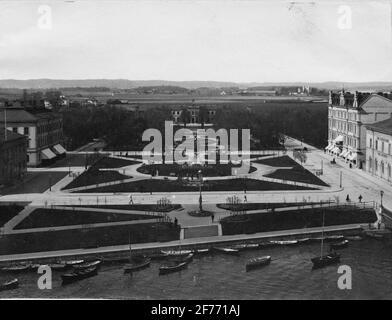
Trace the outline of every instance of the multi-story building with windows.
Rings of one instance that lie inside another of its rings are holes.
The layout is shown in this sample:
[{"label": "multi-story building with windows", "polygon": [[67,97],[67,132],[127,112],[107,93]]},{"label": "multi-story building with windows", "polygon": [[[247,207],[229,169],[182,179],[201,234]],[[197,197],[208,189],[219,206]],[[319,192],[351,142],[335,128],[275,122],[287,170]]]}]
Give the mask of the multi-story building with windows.
[{"label": "multi-story building with windows", "polygon": [[27,158],[27,166],[37,166],[43,163],[49,163],[60,157],[65,156],[66,150],[62,147],[63,139],[63,123],[61,115],[44,108],[27,108],[11,106],[0,109],[0,123],[5,124],[8,130],[28,137]]},{"label": "multi-story building with windows", "polygon": [[392,180],[392,118],[366,126],[366,170],[371,174],[379,177],[391,182]]},{"label": "multi-story building with windows", "polygon": [[201,122],[206,123],[213,123],[216,112],[215,108],[210,107],[198,106],[189,106],[187,107],[181,107],[173,108],[171,111],[173,122],[177,124],[180,123],[200,124]]},{"label": "multi-story building with windows", "polygon": [[365,169],[366,153],[366,125],[388,119],[392,113],[392,93],[367,93],[355,92],[353,93],[341,91],[340,93],[334,93],[330,92],[329,96],[328,117],[328,145],[325,150],[331,154],[338,156],[357,167]]},{"label": "multi-story building with windows", "polygon": [[26,172],[27,156],[26,158],[27,146],[27,137],[7,130],[0,126],[0,185],[6,185],[11,183],[22,178]]}]

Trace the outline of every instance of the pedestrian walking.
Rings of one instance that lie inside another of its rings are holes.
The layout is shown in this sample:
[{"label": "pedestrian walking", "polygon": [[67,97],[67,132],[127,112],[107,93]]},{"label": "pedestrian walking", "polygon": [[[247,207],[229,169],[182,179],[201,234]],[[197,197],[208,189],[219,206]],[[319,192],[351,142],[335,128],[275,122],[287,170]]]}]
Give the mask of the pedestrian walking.
[{"label": "pedestrian walking", "polygon": [[358,195],[360,196],[358,197],[360,204],[362,201],[362,195]]},{"label": "pedestrian walking", "polygon": [[244,203],[247,203],[247,197],[248,196],[244,195]]},{"label": "pedestrian walking", "polygon": [[346,201],[349,202],[350,200],[350,198],[348,194],[347,193]]},{"label": "pedestrian walking", "polygon": [[174,222],[174,223],[177,228],[178,222],[177,217],[176,219],[175,217]]},{"label": "pedestrian walking", "polygon": [[129,204],[134,204],[132,194],[130,194],[129,197]]},{"label": "pedestrian walking", "polygon": [[214,221],[214,214],[212,212],[211,217],[212,224]]}]

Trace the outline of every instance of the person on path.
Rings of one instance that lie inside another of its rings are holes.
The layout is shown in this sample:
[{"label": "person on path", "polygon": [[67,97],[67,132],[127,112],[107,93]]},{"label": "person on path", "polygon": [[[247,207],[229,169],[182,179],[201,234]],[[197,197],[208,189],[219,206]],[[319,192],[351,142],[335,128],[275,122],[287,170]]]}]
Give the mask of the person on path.
[{"label": "person on path", "polygon": [[362,195],[358,195],[360,196],[358,197],[360,204],[362,201]]},{"label": "person on path", "polygon": [[350,198],[348,194],[347,193],[346,201],[349,202],[350,200]]},{"label": "person on path", "polygon": [[129,204],[134,204],[132,194],[130,194],[129,197],[130,201],[129,199]]},{"label": "person on path", "polygon": [[212,224],[214,221],[214,214],[212,212],[211,217]]}]

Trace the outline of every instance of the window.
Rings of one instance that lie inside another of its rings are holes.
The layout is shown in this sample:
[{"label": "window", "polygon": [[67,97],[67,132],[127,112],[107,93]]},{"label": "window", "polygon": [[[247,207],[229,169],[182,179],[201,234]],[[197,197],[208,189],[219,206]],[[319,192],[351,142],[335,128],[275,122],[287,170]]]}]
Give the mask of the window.
[{"label": "window", "polygon": [[392,165],[388,164],[388,178],[391,178],[391,172],[392,174],[391,170],[391,166]]},{"label": "window", "polygon": [[391,155],[391,143],[389,143],[388,148],[388,154]]},{"label": "window", "polygon": [[14,133],[17,133],[17,127],[13,127],[12,130]]},{"label": "window", "polygon": [[23,134],[25,135],[29,135],[29,128],[28,127],[24,127]]},{"label": "window", "polygon": [[384,148],[384,143],[382,140],[381,148],[381,152],[385,153],[384,152],[385,149]]},{"label": "window", "polygon": [[372,138],[370,138],[369,143],[369,147],[372,148]]},{"label": "window", "polygon": [[375,145],[375,149],[378,150],[378,140],[376,140]]}]

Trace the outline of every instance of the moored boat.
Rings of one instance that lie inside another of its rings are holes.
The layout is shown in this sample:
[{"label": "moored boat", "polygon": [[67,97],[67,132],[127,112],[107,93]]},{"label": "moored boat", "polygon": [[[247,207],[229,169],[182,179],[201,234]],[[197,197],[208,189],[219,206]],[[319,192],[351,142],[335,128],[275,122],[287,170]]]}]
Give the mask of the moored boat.
[{"label": "moored boat", "polygon": [[77,264],[73,265],[73,268],[78,270],[83,269],[87,269],[93,267],[99,267],[102,262],[101,260],[96,260],[94,261],[86,262],[79,264]]},{"label": "moored boat", "polygon": [[186,268],[187,268],[188,263],[184,261],[185,262],[176,262],[168,263],[159,267],[159,275],[162,275],[180,271]]},{"label": "moored boat", "polygon": [[251,243],[247,243],[249,244],[238,244],[233,246],[232,248],[235,249],[242,251],[245,250],[250,250],[257,249],[259,248],[259,244]]},{"label": "moored boat", "polygon": [[151,262],[151,258],[145,257],[141,258],[136,258],[138,259],[133,258],[131,263],[127,264],[124,268],[124,273],[130,273],[144,269],[149,267]]},{"label": "moored boat", "polygon": [[270,264],[271,260],[271,256],[263,256],[261,257],[253,258],[247,261],[246,266],[246,270],[247,272],[267,265]]},{"label": "moored boat", "polygon": [[161,250],[161,253],[166,254],[168,256],[185,256],[193,252],[191,251],[193,250],[169,250],[167,251]]},{"label": "moored boat", "polygon": [[3,291],[10,290],[18,288],[19,284],[18,278],[17,280],[15,277],[15,279],[8,281],[0,285],[0,291]]},{"label": "moored boat", "polygon": [[0,270],[1,271],[3,272],[16,273],[26,272],[31,270],[29,264],[17,264],[19,265],[15,265],[6,267],[2,267]]},{"label": "moored boat", "polygon": [[97,267],[92,267],[90,268],[78,270],[74,270],[73,272],[65,274],[62,275],[62,283],[63,285],[78,281],[84,279],[95,276],[98,274],[97,269]]},{"label": "moored boat", "polygon": [[70,266],[63,263],[51,263],[53,264],[48,264],[49,267],[53,270],[58,271],[62,271],[68,269]]},{"label": "moored boat", "polygon": [[193,261],[194,254],[192,253],[191,253],[186,256],[182,256],[174,258],[176,260],[174,261],[181,262],[185,262],[189,263]]},{"label": "moored boat", "polygon": [[346,236],[346,239],[352,241],[360,241],[364,239],[361,237],[362,236],[357,235],[353,236]]},{"label": "moored boat", "polygon": [[349,242],[348,240],[344,240],[339,242],[333,243],[330,244],[330,248],[335,250],[337,249],[341,249],[347,247]]},{"label": "moored boat", "polygon": [[340,255],[337,253],[334,252],[323,256],[312,258],[311,260],[313,264],[313,269],[317,269],[320,268],[337,263],[340,261]]},{"label": "moored boat", "polygon": [[211,251],[210,250],[209,248],[206,248],[202,249],[196,249],[192,252],[194,252],[194,254],[201,255],[207,254]]},{"label": "moored boat", "polygon": [[67,260],[58,262],[61,264],[64,264],[70,266],[72,266],[84,263],[86,261],[82,259],[78,259],[80,260]]},{"label": "moored boat", "polygon": [[166,259],[168,256],[168,254],[160,252],[159,253],[155,253],[147,255],[152,259],[150,260],[159,260]]},{"label": "moored boat", "polygon": [[227,254],[232,255],[237,255],[239,254],[239,250],[237,249],[230,248],[224,247],[213,247],[213,249],[215,252]]},{"label": "moored boat", "polygon": [[298,241],[296,240],[286,240],[276,241],[272,240],[270,241],[272,244],[281,245],[294,245],[298,244]]}]

